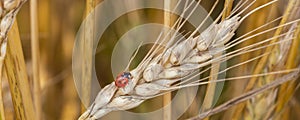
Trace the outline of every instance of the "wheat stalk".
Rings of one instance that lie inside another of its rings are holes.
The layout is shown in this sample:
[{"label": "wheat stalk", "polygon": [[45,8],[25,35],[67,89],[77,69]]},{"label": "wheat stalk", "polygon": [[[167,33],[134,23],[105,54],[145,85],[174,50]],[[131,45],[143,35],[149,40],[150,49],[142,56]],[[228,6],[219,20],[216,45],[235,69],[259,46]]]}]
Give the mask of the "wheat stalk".
[{"label": "wheat stalk", "polygon": [[[186,21],[181,18],[177,20],[172,28],[175,28],[176,32],[162,32],[158,37],[156,42],[157,44],[152,47],[139,65],[135,69],[131,70],[128,69],[131,62],[137,52],[133,56],[125,70],[119,75],[114,82],[106,86],[100,91],[92,105],[83,113],[79,119],[97,119],[112,111],[123,110],[127,110],[136,107],[146,100],[155,97],[160,96],[172,91],[187,87],[210,84],[218,82],[253,78],[288,73],[295,71],[299,71],[299,69],[294,69],[271,72],[260,74],[259,73],[250,75],[207,81],[210,77],[202,78],[198,80],[194,80],[192,79],[211,69],[217,68],[209,65],[213,64],[223,62],[238,56],[260,50],[267,49],[266,53],[225,69],[225,70],[216,73],[212,72],[209,76],[214,76],[239,66],[261,58],[266,58],[270,53],[269,49],[280,44],[286,44],[291,42],[293,38],[290,37],[294,30],[294,29],[284,33],[276,33],[273,38],[268,38],[253,44],[219,56],[215,56],[229,49],[254,37],[274,31],[298,23],[300,20],[298,19],[288,22],[283,23],[278,26],[250,35],[258,30],[264,28],[273,22],[279,21],[282,17],[280,17],[253,30],[235,39],[231,40],[240,24],[249,16],[255,12],[272,4],[278,0],[274,0],[266,3],[246,13],[245,11],[249,9],[256,1],[240,1],[232,10],[226,19],[221,20],[223,13],[227,12],[226,5],[215,21],[199,35],[195,36],[197,32],[202,26],[206,19],[211,15],[214,10],[214,6],[210,11],[205,19],[191,34],[180,37],[178,33]],[[185,1],[186,6],[181,16],[187,14],[188,18],[194,11],[193,4],[188,1]],[[168,45],[164,48],[159,47],[158,43],[165,43]],[[184,12],[191,7],[193,9],[191,13]],[[196,71],[208,65],[209,67],[200,71]],[[279,41],[276,40],[281,38],[285,38]],[[270,42],[270,44],[265,45],[263,44]],[[197,2],[198,5],[201,1],[201,0]],[[214,3],[218,4],[218,0]],[[176,6],[182,2],[181,0]],[[246,15],[242,16],[243,12]],[[164,33],[166,36],[162,37]],[[224,45],[224,48],[220,47]]]},{"label": "wheat stalk", "polygon": [[[94,28],[95,22],[95,13],[93,11],[96,3],[95,2],[97,1],[93,0],[87,0],[86,3],[86,10],[85,14],[90,16],[93,19],[88,19],[86,25],[84,29],[84,36],[85,40],[80,44],[84,46],[82,51],[83,51],[85,56],[83,57],[87,58],[86,61],[82,61],[82,68],[91,68],[92,66],[91,62],[92,60],[92,55],[93,37],[95,33],[95,26]],[[85,81],[82,81],[81,93],[83,96],[83,103],[90,104],[90,97],[91,95],[89,91],[91,90],[89,89],[83,89],[86,87],[90,88],[91,84],[91,77],[92,73],[91,69],[87,69],[87,70],[83,72],[82,79]],[[85,111],[85,108],[83,104],[82,107],[81,111]],[[90,13],[94,13],[94,14],[88,14]]]},{"label": "wheat stalk", "polygon": [[39,69],[39,56],[40,58],[39,51],[39,40],[38,29],[38,25],[37,6],[37,1],[35,0],[31,0],[30,3],[30,9],[31,27],[31,39],[32,39],[31,43],[32,53],[33,71],[33,75],[34,87],[33,85],[34,93],[34,102],[36,115],[35,118],[38,119],[42,119],[41,94],[40,78]]},{"label": "wheat stalk", "polygon": [[[0,2],[0,50],[1,48],[0,55],[0,80],[2,81],[2,72],[5,56],[6,56],[7,42],[8,33],[14,23],[15,17],[17,13],[23,4],[26,0],[3,0],[1,1]],[[2,93],[1,95],[1,115],[1,119],[4,120],[5,120],[4,110],[2,98]],[[30,114],[27,115],[30,119]],[[22,115],[18,114],[19,117],[22,117],[20,116]],[[22,107],[21,110],[23,109]],[[1,81],[0,83],[2,83]],[[0,92],[2,92],[1,90]],[[29,113],[29,110],[28,112]]]},{"label": "wheat stalk", "polygon": [[[175,22],[174,21],[171,16],[172,16],[171,13],[167,12],[164,12],[164,25],[169,26],[170,26],[174,23],[171,22]],[[163,106],[166,106],[171,102],[172,98],[172,93],[168,93],[164,95],[163,98]],[[171,120],[171,115],[172,111],[171,113],[172,108],[168,109],[164,109],[163,114],[163,116],[164,120]],[[173,7],[171,3],[173,2],[170,0],[164,0],[164,8],[167,9],[171,9],[171,7]],[[166,31],[165,33],[167,33]]]},{"label": "wheat stalk", "polygon": [[31,119],[29,120],[35,119],[34,111],[34,107],[32,99],[32,96],[29,85],[28,77],[27,75],[25,62],[23,54],[19,32],[16,21],[13,25],[12,29],[9,33],[8,36],[9,41],[7,48],[7,55],[4,62],[5,62],[4,66],[7,78],[9,83],[12,99],[16,117],[16,119],[26,119],[24,120]]}]

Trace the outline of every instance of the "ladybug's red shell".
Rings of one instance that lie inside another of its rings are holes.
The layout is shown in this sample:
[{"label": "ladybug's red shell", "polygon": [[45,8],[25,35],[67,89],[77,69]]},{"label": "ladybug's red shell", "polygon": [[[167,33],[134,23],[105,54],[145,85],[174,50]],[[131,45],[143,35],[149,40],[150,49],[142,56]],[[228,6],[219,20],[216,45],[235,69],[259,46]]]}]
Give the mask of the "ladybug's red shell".
[{"label": "ladybug's red shell", "polygon": [[126,72],[122,72],[124,73],[119,74],[116,79],[115,81],[115,85],[119,88],[124,88],[128,83],[131,76],[131,74]]}]

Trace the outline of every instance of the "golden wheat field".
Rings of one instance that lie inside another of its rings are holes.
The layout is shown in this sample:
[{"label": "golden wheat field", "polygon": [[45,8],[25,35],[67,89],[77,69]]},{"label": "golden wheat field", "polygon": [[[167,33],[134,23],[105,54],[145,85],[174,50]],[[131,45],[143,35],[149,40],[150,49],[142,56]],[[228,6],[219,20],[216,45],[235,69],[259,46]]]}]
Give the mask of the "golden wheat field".
[{"label": "golden wheat field", "polygon": [[300,0],[294,0],[0,0],[0,8],[0,120],[117,120],[121,119],[128,120],[221,120],[300,120],[300,87]]}]

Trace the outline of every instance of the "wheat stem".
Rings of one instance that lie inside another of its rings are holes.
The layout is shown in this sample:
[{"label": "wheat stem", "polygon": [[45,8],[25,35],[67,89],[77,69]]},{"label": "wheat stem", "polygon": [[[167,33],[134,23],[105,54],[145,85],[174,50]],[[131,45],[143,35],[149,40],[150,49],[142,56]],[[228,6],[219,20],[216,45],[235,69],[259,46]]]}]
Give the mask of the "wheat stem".
[{"label": "wheat stem", "polygon": [[4,68],[5,68],[10,87],[12,97],[15,111],[17,120],[18,119],[27,120],[34,120],[34,109],[33,102],[31,97],[32,95],[30,91],[26,69],[21,43],[18,29],[16,21],[15,24],[13,24],[12,28],[8,35],[9,41],[7,51],[7,55],[5,59],[5,63]]},{"label": "wheat stem", "polygon": [[31,21],[30,19],[31,25],[31,40],[32,38],[31,45],[32,58],[33,68],[33,81],[34,97],[35,113],[35,117],[37,120],[41,120],[42,118],[42,113],[41,108],[42,110],[41,103],[41,90],[40,85],[39,66],[39,45],[38,25],[37,6],[37,1],[35,0],[31,0],[30,3],[30,15]]},{"label": "wheat stem", "polygon": [[[93,12],[93,10],[95,6],[95,0],[86,0],[86,13],[85,11],[86,17],[91,17],[91,19],[86,19],[86,23],[84,27],[84,39],[81,44],[83,47],[82,51],[85,58],[82,64],[82,69],[85,69],[83,73],[82,74],[82,81],[81,88],[82,102],[86,105],[90,105],[91,90],[92,72],[92,63],[93,49],[94,35],[95,15],[95,11]],[[82,105],[82,112],[86,111],[85,110],[85,106]],[[92,13],[94,14],[90,14],[90,13]]]},{"label": "wheat stem", "polygon": [[[163,106],[166,108],[168,109],[164,109],[163,114],[163,119],[166,120],[171,120],[171,115],[172,111],[171,111],[172,109],[170,104],[170,109],[167,107],[164,106],[166,106],[170,103],[171,104],[172,97],[172,93],[171,92],[166,94],[163,97]],[[166,11],[164,13],[164,25],[167,26],[171,26],[173,21],[171,15],[172,14]],[[171,0],[164,0],[164,8],[167,9],[171,9],[172,5],[171,4]],[[165,37],[166,39],[170,39],[170,37],[166,35]]]}]

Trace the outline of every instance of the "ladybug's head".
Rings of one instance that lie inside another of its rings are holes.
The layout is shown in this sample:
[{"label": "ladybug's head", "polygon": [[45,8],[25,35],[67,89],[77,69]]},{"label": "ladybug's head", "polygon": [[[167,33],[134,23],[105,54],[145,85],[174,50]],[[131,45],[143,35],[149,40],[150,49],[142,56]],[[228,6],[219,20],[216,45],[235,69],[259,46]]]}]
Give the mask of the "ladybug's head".
[{"label": "ladybug's head", "polygon": [[127,85],[129,81],[132,77],[130,73],[128,72],[123,72],[117,76],[115,80],[115,86],[117,86],[119,88],[123,88]]}]

